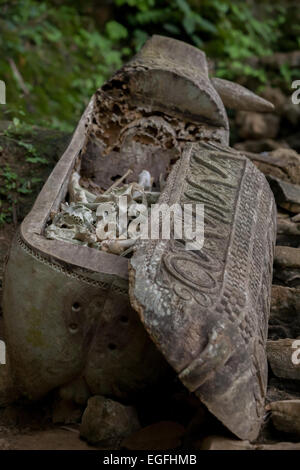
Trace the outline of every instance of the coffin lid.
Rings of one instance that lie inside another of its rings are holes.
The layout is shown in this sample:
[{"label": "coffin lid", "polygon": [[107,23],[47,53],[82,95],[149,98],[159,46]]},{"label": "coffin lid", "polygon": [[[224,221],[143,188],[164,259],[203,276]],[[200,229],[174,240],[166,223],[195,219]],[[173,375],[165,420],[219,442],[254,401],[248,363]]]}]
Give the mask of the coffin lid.
[{"label": "coffin lid", "polygon": [[159,201],[167,205],[193,203],[204,204],[204,243],[201,249],[187,250],[183,240],[148,239],[138,241],[130,265],[129,273],[130,285],[129,290],[131,302],[152,339],[188,389],[195,394],[219,420],[241,439],[256,439],[263,419],[267,380],[266,346],[273,257],[276,230],[276,216],[274,199],[264,175],[245,157],[233,149],[210,142],[200,142],[186,145],[181,158],[172,169]]}]

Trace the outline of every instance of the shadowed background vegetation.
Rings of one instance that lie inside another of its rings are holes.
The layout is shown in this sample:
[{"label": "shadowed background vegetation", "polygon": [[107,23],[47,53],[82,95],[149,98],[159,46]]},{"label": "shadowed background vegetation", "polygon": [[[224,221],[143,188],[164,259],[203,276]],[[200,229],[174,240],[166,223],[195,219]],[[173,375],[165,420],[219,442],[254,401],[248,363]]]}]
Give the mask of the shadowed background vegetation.
[{"label": "shadowed background vegetation", "polygon": [[[13,222],[16,227],[30,208],[48,175],[66,146],[72,132],[91,96],[109,76],[133,55],[152,34],[167,35],[187,42],[204,50],[209,58],[211,74],[237,81],[260,93],[266,86],[279,87],[288,97],[291,93],[291,81],[300,78],[300,55],[289,52],[300,50],[300,12],[298,1],[284,0],[263,1],[241,0],[67,0],[0,0],[0,79],[5,81],[7,89],[7,105],[0,105],[0,226]],[[230,110],[232,143],[236,138],[236,129],[232,122],[234,114]]]},{"label": "shadowed background vegetation", "polygon": [[112,72],[118,68],[138,50],[149,36],[155,33],[169,36],[186,41],[204,50],[214,61],[212,65],[216,76],[237,80],[255,89],[270,83],[290,88],[291,79],[298,78],[296,71],[283,62],[277,69],[265,67],[258,59],[279,52],[286,52],[300,49],[300,16],[297,2],[287,1],[193,0],[76,0],[71,1],[49,0],[40,1],[32,0],[0,0],[0,78],[7,83],[7,105],[0,107],[0,119],[13,120],[16,126],[24,122],[63,130],[72,131],[90,97]]}]

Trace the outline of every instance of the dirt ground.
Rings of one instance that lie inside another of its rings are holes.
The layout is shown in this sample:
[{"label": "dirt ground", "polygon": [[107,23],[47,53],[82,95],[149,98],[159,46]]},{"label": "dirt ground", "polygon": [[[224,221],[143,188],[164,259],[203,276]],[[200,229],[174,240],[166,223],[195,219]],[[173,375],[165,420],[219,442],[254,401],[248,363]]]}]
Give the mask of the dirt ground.
[{"label": "dirt ground", "polygon": [[29,429],[23,430],[10,429],[0,426],[0,450],[96,450],[96,448],[88,445],[79,438],[79,431],[75,429],[70,430],[57,427],[48,428],[43,430],[33,431]]}]

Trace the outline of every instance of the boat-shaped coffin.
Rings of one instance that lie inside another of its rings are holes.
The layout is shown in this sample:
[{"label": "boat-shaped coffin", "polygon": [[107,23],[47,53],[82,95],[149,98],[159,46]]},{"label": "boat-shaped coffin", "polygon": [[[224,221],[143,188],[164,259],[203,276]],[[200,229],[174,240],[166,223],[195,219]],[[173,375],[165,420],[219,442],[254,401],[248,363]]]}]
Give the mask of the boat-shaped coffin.
[{"label": "boat-shaped coffin", "polygon": [[[195,48],[167,38],[155,37],[148,41],[139,54],[96,93],[83,116],[69,146],[46,183],[13,243],[5,272],[3,308],[10,371],[18,391],[35,400],[57,387],[67,399],[83,400],[90,394],[102,394],[124,399],[144,385],[158,380],[166,371],[166,360],[175,370],[184,384],[230,429],[241,438],[254,438],[258,433],[262,418],[267,376],[265,346],[269,305],[275,225],[274,201],[265,178],[246,158],[228,147],[228,122],[223,102],[241,108],[243,103],[266,111],[269,105],[240,88],[232,90],[232,84],[209,80],[205,55]],[[143,240],[138,243],[130,268],[130,298],[145,327],[129,304],[127,259],[87,247],[45,238],[45,229],[51,217],[65,200],[74,168],[105,190],[129,168],[133,171],[126,182],[136,181],[141,170],[150,170],[157,185],[161,174],[166,175],[173,164],[159,201],[167,204],[191,202],[205,204],[204,246],[199,250],[186,250],[182,240]]]}]

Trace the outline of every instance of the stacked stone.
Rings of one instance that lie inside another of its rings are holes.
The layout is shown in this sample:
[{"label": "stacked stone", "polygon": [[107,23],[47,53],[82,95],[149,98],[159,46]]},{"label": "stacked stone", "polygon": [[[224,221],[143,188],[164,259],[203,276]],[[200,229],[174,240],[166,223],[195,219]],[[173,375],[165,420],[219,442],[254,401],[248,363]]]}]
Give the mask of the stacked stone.
[{"label": "stacked stone", "polygon": [[277,236],[273,272],[273,281],[267,350],[269,367],[269,379],[266,408],[265,423],[258,440],[253,443],[246,441],[239,441],[219,436],[211,436],[197,443],[199,448],[214,450],[224,449],[233,450],[285,450],[300,449],[300,162],[299,143],[300,106],[293,105],[290,97],[285,97],[279,89],[266,89],[264,97],[275,103],[275,112],[266,114],[238,112],[235,121],[239,137],[246,140],[236,144],[235,148],[246,154],[265,175],[274,194],[277,206]]},{"label": "stacked stone", "polygon": [[300,450],[300,444],[300,152],[300,135],[299,131],[300,117],[300,106],[292,103],[291,96],[286,97],[279,88],[266,88],[262,96],[275,104],[274,112],[264,114],[253,112],[239,111],[230,124],[237,141],[234,147],[249,158],[265,175],[274,194],[277,206],[277,236],[273,272],[273,280],[269,326],[269,338],[267,346],[269,369],[269,376],[265,420],[259,437],[255,442],[241,441],[227,436],[222,429],[212,426],[212,434],[194,442],[195,449],[224,450]]}]

